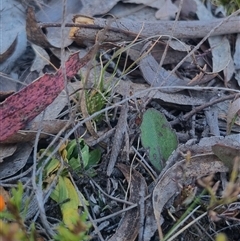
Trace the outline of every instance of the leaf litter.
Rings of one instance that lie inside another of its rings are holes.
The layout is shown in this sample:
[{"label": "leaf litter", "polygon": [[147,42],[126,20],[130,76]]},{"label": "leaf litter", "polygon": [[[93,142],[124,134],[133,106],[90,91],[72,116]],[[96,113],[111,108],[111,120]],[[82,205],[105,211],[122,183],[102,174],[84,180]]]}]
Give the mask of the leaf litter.
[{"label": "leaf litter", "polygon": [[[7,21],[16,27],[11,30],[21,29],[21,34],[6,31],[4,37],[10,39],[1,51],[1,70],[5,77],[1,79],[2,102],[0,103],[1,137],[0,187],[7,191],[19,180],[31,188],[24,190],[24,200],[30,199],[25,222],[33,221],[39,224],[38,233],[47,232],[41,238],[46,241],[53,237],[50,218],[61,220],[72,230],[80,212],[84,209],[92,226],[87,231],[92,240],[149,240],[154,239],[171,240],[175,238],[174,232],[188,240],[193,240],[194,224],[191,217],[178,225],[193,224],[183,231],[178,226],[174,231],[170,230],[181,216],[198,200],[201,212],[210,217],[215,226],[214,233],[209,221],[203,218],[199,221],[207,228],[196,235],[199,240],[213,238],[224,225],[229,240],[236,239],[236,235],[227,231],[231,228],[239,234],[239,183],[236,165],[240,150],[238,57],[239,43],[239,17],[236,11],[232,16],[215,17],[213,13],[214,6],[195,0],[158,3],[154,5],[148,1],[114,1],[102,3],[68,0],[64,17],[61,3],[57,1],[30,1],[35,8],[28,8],[26,23],[18,11],[28,7],[19,1],[13,0],[7,2],[17,17]],[[30,49],[39,48],[34,61],[24,62],[27,35]],[[24,80],[24,70],[29,73],[28,85],[20,90],[7,81],[8,77],[15,81]],[[98,17],[111,12],[112,7],[120,18]],[[146,13],[153,15],[153,10],[157,11],[150,22],[146,21]],[[74,152],[67,148],[68,142],[72,143],[75,138]],[[50,164],[55,166],[47,176],[43,176]],[[231,193],[233,199],[229,202],[222,193]],[[55,197],[51,196],[54,185],[59,191]],[[203,190],[205,186],[208,202],[204,202]],[[30,190],[35,181],[38,185],[37,191]],[[79,60],[78,50],[87,55]],[[238,212],[232,213],[231,205],[235,205]],[[184,199],[182,195],[186,190],[191,192]],[[42,221],[47,217],[51,226]],[[90,114],[88,101],[92,101]],[[84,64],[86,71],[80,71]],[[63,60],[63,50],[67,57]],[[215,197],[210,193],[214,189]],[[216,206],[222,204],[222,210]],[[64,23],[63,31],[59,30]],[[98,108],[102,102],[104,107]]]}]

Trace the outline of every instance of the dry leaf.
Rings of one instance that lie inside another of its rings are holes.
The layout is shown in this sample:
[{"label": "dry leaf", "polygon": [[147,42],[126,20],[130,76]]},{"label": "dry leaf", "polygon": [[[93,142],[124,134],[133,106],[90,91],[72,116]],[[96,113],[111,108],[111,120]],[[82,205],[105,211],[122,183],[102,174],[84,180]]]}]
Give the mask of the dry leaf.
[{"label": "dry leaf", "polygon": [[[42,7],[40,11],[36,13],[36,20],[39,22],[63,23],[63,4],[59,4],[59,0],[50,0],[47,5]],[[69,46],[72,42],[72,41],[68,36],[70,28],[64,28],[62,33],[60,27],[48,27],[46,30],[46,37],[49,43],[53,46],[57,48],[61,48],[62,43],[64,47]],[[67,23],[71,22],[72,16],[74,14],[75,14],[79,13],[82,7],[82,2],[78,0],[67,0],[64,7],[65,9],[64,22]]]},{"label": "dry leaf", "polygon": [[[54,75],[46,74],[39,78],[29,85],[20,91],[13,95],[9,97],[3,102],[0,105],[0,119],[1,123],[0,130],[1,135],[0,137],[0,141],[3,141],[22,128],[31,120],[44,110],[47,106],[53,102],[53,101],[63,89],[65,85],[63,75],[61,67]],[[89,53],[79,61],[78,53],[73,54],[65,64],[67,78],[72,78],[82,66],[83,66],[90,60],[92,55],[93,49],[91,49]]]},{"label": "dry leaf", "polygon": [[[228,107],[227,120],[227,134],[230,134],[231,130],[232,127],[235,122],[240,119],[240,98],[239,98],[235,100],[231,103],[229,109]],[[239,122],[240,124],[240,121],[238,121]]]},{"label": "dry leaf", "polygon": [[[101,2],[98,1],[100,0],[90,0],[92,1],[86,0],[81,0],[81,2],[83,6],[80,12],[82,14],[92,16],[96,15],[100,15],[105,14],[113,8],[120,0],[110,0],[112,1],[106,0],[101,0]],[[99,7],[94,7],[97,6]]]},{"label": "dry leaf", "polygon": [[235,69],[236,73],[235,74],[235,79],[237,80],[239,87],[240,85],[240,34],[237,34],[235,45],[235,52],[233,57],[234,61]]},{"label": "dry leaf", "polygon": [[13,155],[13,154],[16,150],[17,149],[17,145],[15,144],[0,144],[0,162],[2,162],[4,158],[8,157],[9,156]]},{"label": "dry leaf", "polygon": [[180,186],[189,185],[195,179],[197,179],[203,176],[218,172],[225,172],[229,170],[224,165],[215,155],[209,154],[204,154],[202,155],[192,156],[190,162],[183,160],[178,162],[166,171],[155,187],[153,193],[153,205],[155,217],[158,224],[159,230],[161,225],[161,215],[163,208],[168,202],[171,199],[175,197],[181,190]]},{"label": "dry leaf", "polygon": [[25,128],[24,130],[21,130],[14,134],[9,137],[0,143],[8,144],[11,143],[18,143],[31,142],[35,140],[37,132],[40,126],[41,126],[41,133],[39,137],[39,139],[47,138],[53,135],[59,134],[58,133],[64,128],[66,129],[70,127],[68,124],[70,123],[66,120],[60,120],[57,119],[53,120],[45,120],[41,121],[41,123],[37,121],[33,121],[28,124]]},{"label": "dry leaf", "polygon": [[22,6],[19,1],[13,0],[6,1],[1,1],[0,7],[1,15],[1,22],[0,27],[1,37],[0,60],[0,71],[6,73],[10,73],[15,61],[20,57],[25,50],[27,45],[27,41],[25,27],[25,17],[24,10]]},{"label": "dry leaf", "polygon": [[22,143],[18,145],[17,149],[13,155],[9,157],[5,158],[4,162],[0,163],[0,180],[13,175],[23,168],[25,165],[32,151],[32,144],[28,143]]},{"label": "dry leaf", "polygon": [[[195,4],[194,0],[184,0],[182,4],[181,12],[181,16],[184,17],[188,17],[195,13],[197,11],[196,2]],[[174,1],[174,4],[178,6],[179,8],[179,5],[181,1],[182,0],[178,0]]]},{"label": "dry leaf", "polygon": [[228,167],[230,171],[232,171],[234,164],[234,160],[236,157],[240,157],[240,150],[239,146],[237,147],[227,145],[218,143],[218,144],[213,145],[212,148],[213,153]]},{"label": "dry leaf", "polygon": [[46,50],[39,46],[32,44],[32,47],[36,55],[35,54],[34,62],[32,64],[30,71],[37,71],[37,73],[42,73],[43,69],[45,66],[50,64],[50,58]]},{"label": "dry leaf", "polygon": [[47,39],[45,34],[44,34],[42,30],[39,26],[37,21],[35,17],[34,9],[32,7],[28,7],[27,12],[26,28],[27,34],[28,39],[33,43],[40,46],[44,48],[52,47],[52,46]]},{"label": "dry leaf", "polygon": [[176,14],[178,10],[178,8],[174,3],[173,5],[172,0],[165,0],[161,7],[159,9],[156,13],[155,15],[157,19],[166,20],[174,19]]},{"label": "dry leaf", "polygon": [[[215,36],[213,37],[209,37],[208,40],[209,44],[211,48],[213,65],[212,70],[213,73],[217,73],[221,71],[224,71],[225,76],[225,80],[228,81],[230,80],[234,72],[233,61],[231,54],[231,50],[229,41],[226,36]],[[200,21],[201,20],[213,21],[215,18],[212,14],[204,5],[200,0],[194,0],[197,5],[197,11],[196,13]]]},{"label": "dry leaf", "polygon": [[10,196],[8,192],[1,186],[0,187],[0,195],[3,196],[3,197],[6,203],[10,198]]},{"label": "dry leaf", "polygon": [[164,87],[169,86],[168,90],[166,88],[161,91],[166,92],[176,92],[180,89],[174,88],[174,86],[187,86],[188,82],[188,81],[181,79],[173,74],[169,76],[170,71],[168,71],[162,67],[159,67],[159,65],[150,53],[147,53],[149,44],[148,43],[144,46],[141,58],[139,64],[140,69],[144,78],[148,84],[152,87],[160,87],[160,86]]}]

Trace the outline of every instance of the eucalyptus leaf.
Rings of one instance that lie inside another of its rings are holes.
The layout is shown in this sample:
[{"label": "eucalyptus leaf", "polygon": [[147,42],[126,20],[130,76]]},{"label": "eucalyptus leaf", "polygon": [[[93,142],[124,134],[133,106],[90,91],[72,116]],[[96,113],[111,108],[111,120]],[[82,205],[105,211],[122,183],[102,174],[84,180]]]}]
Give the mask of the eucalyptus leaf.
[{"label": "eucalyptus leaf", "polygon": [[222,144],[219,143],[212,146],[212,150],[215,155],[228,167],[230,171],[232,171],[234,163],[234,159],[237,157],[240,157],[240,151],[239,147],[230,146]]}]

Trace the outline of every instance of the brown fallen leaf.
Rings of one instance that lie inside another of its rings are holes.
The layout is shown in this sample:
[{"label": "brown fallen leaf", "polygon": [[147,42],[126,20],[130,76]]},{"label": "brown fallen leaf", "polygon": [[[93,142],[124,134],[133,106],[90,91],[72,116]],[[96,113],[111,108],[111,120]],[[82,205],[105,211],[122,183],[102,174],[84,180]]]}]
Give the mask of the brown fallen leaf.
[{"label": "brown fallen leaf", "polygon": [[45,120],[41,121],[41,125],[39,121],[33,121],[28,124],[25,128],[24,130],[21,130],[16,133],[15,133],[3,141],[0,141],[0,143],[8,144],[15,143],[20,143],[31,142],[35,140],[37,132],[39,128],[40,125],[41,127],[41,133],[39,139],[47,138],[58,133],[64,128],[65,128],[65,130],[70,127],[69,122],[66,120],[60,120],[57,119],[53,120]]},{"label": "brown fallen leaf", "polygon": [[27,38],[33,43],[42,47],[48,48],[49,47],[54,47],[49,42],[46,37],[41,28],[39,27],[35,17],[35,15],[33,7],[28,7],[27,12],[26,26]]},{"label": "brown fallen leaf", "polygon": [[232,171],[234,164],[234,160],[236,157],[240,157],[240,151],[239,147],[236,147],[223,144],[219,143],[212,146],[212,150],[215,155],[228,167],[230,171]]},{"label": "brown fallen leaf", "polygon": [[170,199],[174,198],[181,190],[180,186],[188,185],[195,179],[214,173],[219,172],[225,172],[229,170],[215,155],[211,154],[204,154],[202,155],[197,155],[190,158],[192,159],[188,162],[184,160],[178,162],[166,171],[155,187],[153,193],[153,199],[152,197],[155,218],[157,222],[160,238],[162,234],[161,229],[162,219],[161,214],[164,206],[168,203]]},{"label": "brown fallen leaf", "polygon": [[0,163],[3,162],[3,159],[12,155],[13,155],[13,154],[16,150],[17,149],[17,145],[15,144],[0,144]]},{"label": "brown fallen leaf", "polygon": [[25,166],[30,155],[31,154],[33,145],[30,143],[20,143],[22,144],[18,144],[17,149],[13,155],[4,159],[4,162],[0,163],[0,180],[11,176],[18,172],[20,170]]},{"label": "brown fallen leaf", "polygon": [[230,104],[230,105],[228,109],[227,118],[227,134],[230,134],[231,132],[232,127],[237,120],[237,117],[239,121],[240,117],[240,97],[236,99]]},{"label": "brown fallen leaf", "polygon": [[0,72],[4,72],[5,74],[9,74],[14,66],[16,60],[21,57],[25,50],[27,46],[27,41],[25,29],[25,19],[24,8],[19,1],[11,0],[6,1],[1,1],[0,7],[1,15],[1,36],[0,59]]},{"label": "brown fallen leaf", "polygon": [[6,51],[2,53],[0,53],[0,64],[2,63],[11,56],[14,52],[16,47],[17,41],[17,36],[15,39]]},{"label": "brown fallen leaf", "polygon": [[[62,69],[61,67],[54,75],[50,74],[46,74],[39,78],[29,85],[20,91],[11,96],[7,98],[4,102],[0,103],[0,120],[1,124],[0,129],[0,141],[3,141],[22,128],[31,120],[44,110],[47,106],[53,102],[53,101],[64,88],[65,84]],[[67,78],[72,78],[78,71],[82,67],[91,59],[94,48],[92,48],[83,58],[79,60],[79,53],[73,54],[65,64],[66,74]]]},{"label": "brown fallen leaf", "polygon": [[152,87],[168,86],[171,88],[162,90],[165,92],[175,92],[179,90],[180,89],[172,88],[170,87],[179,86],[186,86],[188,83],[188,81],[181,79],[175,75],[170,75],[170,71],[167,70],[162,67],[161,66],[160,68],[158,63],[151,54],[152,53],[148,53],[149,49],[150,46],[151,48],[151,43],[147,43],[143,48],[143,50],[141,54],[141,58],[139,64],[140,69],[146,82]]},{"label": "brown fallen leaf", "polygon": [[[139,229],[140,211],[140,207],[138,206],[139,207],[127,211],[121,221],[121,223],[118,228],[116,232],[108,241],[114,241],[118,240],[125,241],[134,241],[136,238],[138,234]],[[144,195],[147,191],[147,185],[145,181],[145,180],[140,173],[134,170],[130,174],[130,168],[127,166],[123,164],[118,164],[117,166],[121,171],[124,175],[128,182],[130,182],[130,194],[129,201],[134,203],[138,203],[139,202],[141,197],[141,193]]]}]

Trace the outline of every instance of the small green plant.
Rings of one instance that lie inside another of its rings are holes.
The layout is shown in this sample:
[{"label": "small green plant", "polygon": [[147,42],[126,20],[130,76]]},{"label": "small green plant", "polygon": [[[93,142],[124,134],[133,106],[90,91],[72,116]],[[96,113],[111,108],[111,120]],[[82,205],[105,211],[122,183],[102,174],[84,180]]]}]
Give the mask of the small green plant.
[{"label": "small green plant", "polygon": [[31,231],[28,231],[24,224],[25,216],[24,214],[26,213],[28,207],[28,203],[26,203],[24,207],[24,211],[21,212],[22,208],[23,192],[23,185],[20,183],[18,183],[17,187],[11,190],[12,196],[9,201],[6,201],[6,208],[1,211],[0,209],[0,240],[3,241],[36,241],[37,239],[37,233],[34,224],[31,225],[30,230]]},{"label": "small green plant", "polygon": [[[83,201],[87,206],[88,203],[83,196],[80,191],[76,189],[70,177],[69,172],[74,172],[79,174],[80,176],[83,171],[88,173],[88,175],[95,176],[95,171],[93,167],[99,162],[101,157],[101,153],[99,149],[90,150],[88,146],[81,137],[78,141],[74,140],[70,141],[67,145],[63,145],[59,153],[64,161],[65,165],[60,175],[56,174],[61,164],[60,159],[53,157],[45,167],[43,173],[43,188],[47,188],[48,184],[55,178],[57,178],[57,183],[50,197],[56,202],[59,203],[62,215],[63,221],[66,227],[72,229],[79,219],[79,207],[83,206]],[[51,155],[51,151],[49,151],[43,160]],[[40,153],[44,151],[45,150],[41,150]],[[39,164],[41,166],[41,160]]]},{"label": "small green plant", "polygon": [[[99,70],[96,66],[95,66],[93,70],[94,80],[93,86],[90,90],[86,90],[85,93],[85,100],[87,108],[88,114],[91,115],[98,111],[99,111],[104,108],[108,100],[108,98],[111,92],[112,84],[113,80],[116,75],[118,64],[115,65],[115,70],[114,68],[113,72],[109,78],[106,77],[107,68],[109,67],[110,63],[113,63],[113,60],[117,58],[117,63],[118,63],[121,56],[121,52],[117,55],[113,55],[113,57],[105,64],[103,64],[102,57],[102,55],[99,56],[100,62],[101,65]],[[99,116],[93,119],[97,122],[102,119],[102,115]]]},{"label": "small green plant", "polygon": [[[10,199],[5,206],[5,202],[0,211],[0,241],[37,241],[39,236],[38,232],[36,230],[34,223],[31,224],[30,228],[27,228],[25,224],[25,214],[28,208],[28,203],[22,203],[23,197],[23,187],[22,183],[18,183],[17,187],[11,190],[12,195]],[[71,222],[65,224],[65,220],[57,225],[56,230],[56,234],[53,238],[53,240],[60,241],[86,241],[91,239],[87,234],[88,231],[91,226],[87,221],[87,213],[75,215],[71,213],[71,209],[68,204],[66,207],[70,209],[70,213],[67,214],[74,216],[74,221],[72,218]],[[1,202],[4,201],[3,197],[1,195]],[[22,212],[22,206],[25,209]]]},{"label": "small green plant", "polygon": [[94,172],[93,167],[99,163],[101,157],[101,153],[100,149],[98,149],[90,150],[89,146],[86,144],[82,138],[79,138],[78,140],[80,147],[81,155],[79,155],[76,140],[73,140],[69,142],[69,143],[63,151],[64,154],[63,154],[66,158],[66,160],[73,170],[78,172],[82,171],[81,168],[81,160],[83,165],[83,169],[86,171],[92,171],[91,175],[94,175]]}]

